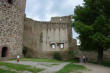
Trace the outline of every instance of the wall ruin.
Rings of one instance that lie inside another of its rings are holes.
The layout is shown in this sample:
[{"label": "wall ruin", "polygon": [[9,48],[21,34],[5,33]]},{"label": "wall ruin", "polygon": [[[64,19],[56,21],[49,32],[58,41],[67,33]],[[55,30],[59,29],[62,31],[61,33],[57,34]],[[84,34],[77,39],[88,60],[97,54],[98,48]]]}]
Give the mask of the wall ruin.
[{"label": "wall ruin", "polygon": [[[25,21],[24,36],[24,46],[29,48],[27,54],[28,56],[35,57],[48,57],[52,55],[48,55],[49,53],[58,52],[56,51],[61,52],[68,50],[70,48],[71,48],[70,42],[71,44],[72,40],[72,31],[71,20],[71,16],[65,16],[63,17],[52,17],[51,21],[49,22],[34,21],[30,19],[26,18]],[[54,46],[53,48],[51,47]],[[61,46],[62,44],[62,48]]]}]

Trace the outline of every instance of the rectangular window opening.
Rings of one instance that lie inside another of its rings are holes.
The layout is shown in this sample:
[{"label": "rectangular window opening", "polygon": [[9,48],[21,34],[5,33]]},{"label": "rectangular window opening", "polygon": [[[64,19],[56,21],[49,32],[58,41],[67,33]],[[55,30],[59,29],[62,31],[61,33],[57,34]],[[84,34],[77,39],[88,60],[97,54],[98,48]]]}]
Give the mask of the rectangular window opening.
[{"label": "rectangular window opening", "polygon": [[60,48],[64,48],[64,43],[60,43]]},{"label": "rectangular window opening", "polygon": [[52,43],[51,46],[51,48],[56,48],[56,47],[55,43]]}]

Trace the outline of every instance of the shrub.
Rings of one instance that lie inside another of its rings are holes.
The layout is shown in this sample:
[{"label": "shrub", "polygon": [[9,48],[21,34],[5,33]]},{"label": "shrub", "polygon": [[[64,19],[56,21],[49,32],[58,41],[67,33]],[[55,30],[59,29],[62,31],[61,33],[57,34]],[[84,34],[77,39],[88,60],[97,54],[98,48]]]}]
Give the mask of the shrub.
[{"label": "shrub", "polygon": [[75,56],[76,52],[72,50],[70,50],[69,52],[68,50],[67,56],[68,60],[73,60]]},{"label": "shrub", "polygon": [[57,52],[55,52],[53,56],[54,59],[58,60],[62,60],[62,58],[61,53]]}]

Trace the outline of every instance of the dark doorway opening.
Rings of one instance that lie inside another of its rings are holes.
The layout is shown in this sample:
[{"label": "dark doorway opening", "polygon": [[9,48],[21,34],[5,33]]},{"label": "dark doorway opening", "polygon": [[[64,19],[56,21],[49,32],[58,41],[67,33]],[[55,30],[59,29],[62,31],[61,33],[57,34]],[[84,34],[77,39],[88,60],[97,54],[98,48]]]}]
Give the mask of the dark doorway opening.
[{"label": "dark doorway opening", "polygon": [[2,53],[1,57],[6,57],[7,55],[7,50],[8,48],[7,47],[3,47],[2,49]]}]

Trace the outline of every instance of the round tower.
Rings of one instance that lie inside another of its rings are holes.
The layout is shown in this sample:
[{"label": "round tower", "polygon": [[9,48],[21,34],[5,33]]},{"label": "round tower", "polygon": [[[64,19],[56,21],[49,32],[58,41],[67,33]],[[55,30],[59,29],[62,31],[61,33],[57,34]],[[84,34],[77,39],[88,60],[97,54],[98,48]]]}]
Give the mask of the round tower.
[{"label": "round tower", "polygon": [[0,0],[0,58],[13,58],[17,56],[18,55],[22,55],[23,41],[23,37],[24,23],[25,7],[26,0]]}]

